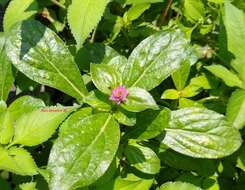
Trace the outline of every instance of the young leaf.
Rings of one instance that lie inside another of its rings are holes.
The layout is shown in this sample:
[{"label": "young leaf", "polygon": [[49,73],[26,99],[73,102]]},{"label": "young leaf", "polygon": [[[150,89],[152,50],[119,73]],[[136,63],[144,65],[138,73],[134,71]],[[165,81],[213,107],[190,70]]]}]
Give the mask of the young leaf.
[{"label": "young leaf", "polygon": [[160,160],[157,156],[155,152],[151,149],[147,147],[139,145],[134,143],[130,143],[126,148],[125,150],[125,154],[131,166],[134,167],[144,173],[149,174],[157,174],[160,170]]},{"label": "young leaf", "polygon": [[171,113],[171,118],[169,124],[169,126],[165,128],[166,134],[162,142],[174,150],[183,154],[194,157],[201,158],[218,158],[227,156],[233,153],[240,147],[241,143],[241,136],[238,130],[230,126],[226,121],[223,115],[217,113],[206,109],[198,108],[187,108],[178,110]]},{"label": "young leaf", "polygon": [[13,136],[14,130],[14,123],[11,113],[8,111],[4,111],[6,112],[0,113],[0,144],[8,144],[11,140]]},{"label": "young leaf", "polygon": [[124,71],[123,76],[124,81],[127,87],[138,87],[143,88],[149,91],[159,85],[162,81],[168,77],[179,68],[183,62],[195,63],[197,57],[193,49],[190,45],[189,41],[185,38],[183,33],[179,30],[173,30],[169,29],[169,30],[162,31],[149,37],[141,42],[133,51],[129,58],[128,63]]},{"label": "young leaf", "polygon": [[225,5],[224,20],[227,36],[227,43],[228,49],[235,57],[236,58],[232,60],[231,64],[235,70],[236,70],[243,82],[245,82],[245,69],[244,65],[245,55],[245,15],[244,11],[239,9],[233,5],[232,5],[230,1],[225,1]]},{"label": "young leaf", "polygon": [[153,98],[150,93],[145,90],[141,88],[136,87],[132,87],[128,89],[128,94],[127,98],[125,102],[121,104],[122,107],[127,110],[133,112],[138,112],[143,111],[147,109],[158,109],[158,106]]},{"label": "young leaf", "polygon": [[31,183],[26,183],[19,185],[20,189],[23,190],[37,190],[36,187],[36,183],[34,182],[29,182]]},{"label": "young leaf", "polygon": [[12,147],[8,150],[3,148],[0,145],[0,169],[1,169],[18,174],[19,175],[29,175],[31,176],[37,174],[37,167],[31,155],[26,150],[22,148]]},{"label": "young leaf", "polygon": [[107,4],[109,3],[109,0],[95,0],[97,1],[91,0],[73,0],[71,5],[69,6],[68,11],[68,22],[70,26],[73,35],[76,40],[77,44],[78,47],[82,47],[83,44],[86,39],[89,35],[90,33],[96,26],[99,22],[101,18],[102,17]]},{"label": "young leaf", "polygon": [[1,64],[0,71],[0,100],[4,100],[5,101],[7,100],[10,89],[13,84],[14,80],[14,75],[13,75],[11,63],[8,58],[5,51],[5,37],[2,32],[1,34],[0,32],[0,66]]},{"label": "young leaf", "polygon": [[9,31],[12,26],[18,22],[25,20],[31,17],[37,13],[38,11],[38,4],[36,0],[12,0],[8,6],[8,7],[5,12],[3,24],[4,26],[4,31],[7,32]]},{"label": "young leaf", "polygon": [[237,90],[234,92],[233,93],[228,102],[227,108],[227,112],[226,113],[228,121],[230,121],[234,127],[238,129],[242,129],[245,125],[245,116],[244,118],[245,112],[245,90]]},{"label": "young leaf", "polygon": [[111,163],[112,162],[117,151],[120,139],[120,133],[119,126],[110,114],[104,113],[97,114],[88,116],[84,116],[83,111],[81,111],[74,114],[63,124],[58,138],[51,151],[48,164],[48,168],[51,172],[50,189],[53,190],[59,189],[64,190],[87,186],[94,182],[105,173]]},{"label": "young leaf", "polygon": [[192,22],[196,22],[200,20],[203,20],[205,15],[205,11],[204,2],[203,4],[202,0],[185,0],[184,3],[184,16],[189,20]]},{"label": "young leaf", "polygon": [[178,190],[176,189],[183,190],[202,190],[202,189],[194,185],[189,183],[179,182],[170,182],[163,184],[160,188],[159,190]]},{"label": "young leaf", "polygon": [[79,100],[83,99],[87,92],[79,70],[72,56],[62,40],[52,31],[43,25],[36,21],[29,20],[18,24],[13,27],[9,33],[6,48],[8,56],[16,68],[30,78],[35,81],[48,86],[58,89]]},{"label": "young leaf", "polygon": [[47,107],[40,109],[26,114],[19,118],[16,123],[15,130],[14,138],[12,144],[19,144],[27,146],[34,146],[42,143],[48,140],[66,117],[74,110],[68,107]]},{"label": "young leaf", "polygon": [[15,121],[20,117],[23,115],[40,108],[45,107],[45,103],[40,99],[34,98],[30,96],[23,96],[17,99],[12,103],[10,105],[8,108],[8,110],[11,114],[14,121]]},{"label": "young leaf", "polygon": [[96,87],[102,92],[110,95],[113,89],[122,84],[121,77],[119,73],[111,67],[107,65],[103,64],[99,65],[95,64],[91,64],[91,69],[90,67],[92,80]]},{"label": "young leaf", "polygon": [[180,98],[180,94],[177,90],[173,89],[169,89],[165,90],[161,97],[161,99],[168,99],[175,100]]},{"label": "young leaf", "polygon": [[115,112],[113,116],[114,116],[117,121],[121,124],[128,126],[134,126],[136,123],[136,114],[132,112],[129,112],[119,107],[119,109]]},{"label": "young leaf", "polygon": [[227,86],[234,87],[245,88],[245,86],[244,82],[240,80],[240,79],[236,74],[232,73],[232,72],[221,65],[212,65],[210,66],[206,66],[205,68],[216,76],[220,78],[224,81]]}]

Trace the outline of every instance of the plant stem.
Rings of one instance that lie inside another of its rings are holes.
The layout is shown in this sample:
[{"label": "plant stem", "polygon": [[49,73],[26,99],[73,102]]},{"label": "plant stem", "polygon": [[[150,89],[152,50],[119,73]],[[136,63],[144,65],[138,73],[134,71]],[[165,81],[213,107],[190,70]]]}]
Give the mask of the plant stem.
[{"label": "plant stem", "polygon": [[170,10],[171,5],[173,2],[173,0],[168,0],[167,6],[166,7],[162,12],[162,14],[159,20],[158,24],[159,26],[163,24],[168,14],[169,8]]},{"label": "plant stem", "polygon": [[51,2],[52,2],[56,5],[64,9],[66,9],[66,7],[58,1],[56,0],[51,0]]}]

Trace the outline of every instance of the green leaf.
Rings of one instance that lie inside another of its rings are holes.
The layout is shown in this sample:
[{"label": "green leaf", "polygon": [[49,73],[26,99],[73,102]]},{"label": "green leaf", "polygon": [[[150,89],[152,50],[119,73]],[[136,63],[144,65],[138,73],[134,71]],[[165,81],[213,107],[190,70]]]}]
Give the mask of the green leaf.
[{"label": "green leaf", "polygon": [[124,82],[127,87],[138,87],[143,88],[149,91],[157,86],[179,68],[183,62],[195,63],[197,57],[193,49],[190,45],[189,41],[185,38],[183,33],[178,29],[173,30],[169,29],[164,31],[159,32],[151,36],[144,40],[134,49],[129,58],[128,63],[124,71],[123,76]]},{"label": "green leaf", "polygon": [[184,15],[188,20],[192,22],[196,22],[200,20],[203,20],[205,15],[205,11],[204,2],[203,4],[202,0],[185,0],[184,3]]},{"label": "green leaf", "polygon": [[115,112],[113,116],[114,116],[117,121],[121,124],[128,126],[134,126],[136,123],[136,114],[132,112],[129,112],[119,107],[119,109]]},{"label": "green leaf", "polygon": [[116,177],[118,178],[112,180],[106,184],[100,187],[96,188],[96,190],[132,190],[150,190],[151,185],[152,187],[153,180],[151,179],[143,179],[135,176],[131,174],[128,175],[128,176],[124,178],[120,177]]},{"label": "green leaf", "polygon": [[14,138],[12,144],[19,144],[27,146],[34,146],[42,143],[48,140],[59,126],[65,119],[74,109],[75,108],[65,107],[44,107],[46,108],[39,109],[28,113],[19,118],[16,123],[15,130]]},{"label": "green leaf", "polygon": [[189,63],[183,62],[183,63],[180,68],[175,71],[172,75],[171,77],[172,77],[174,83],[177,90],[182,90],[185,86],[189,76],[190,70],[191,67]]},{"label": "green leaf", "polygon": [[127,110],[133,112],[139,112],[143,111],[147,109],[151,109],[155,110],[158,109],[158,106],[153,98],[150,93],[145,90],[141,88],[136,87],[132,87],[128,89],[128,94],[127,98],[125,102],[121,104],[122,107]]},{"label": "green leaf", "polygon": [[93,64],[92,63],[90,68],[92,80],[96,87],[102,92],[110,95],[112,91],[115,87],[120,86],[122,83],[120,74],[111,67],[107,65],[103,64],[99,65]]},{"label": "green leaf", "polygon": [[13,84],[14,80],[14,75],[13,75],[11,63],[8,58],[5,51],[5,37],[2,32],[1,34],[0,32],[0,61],[1,65],[0,70],[0,100],[2,100],[6,101],[8,97],[10,89]]},{"label": "green leaf", "polygon": [[70,26],[73,35],[76,40],[78,47],[82,47],[83,44],[86,39],[89,35],[90,33],[96,26],[99,22],[109,1],[107,0],[96,0],[98,1],[90,0],[73,0],[71,5],[69,6],[68,11],[68,22]]},{"label": "green leaf", "polygon": [[129,134],[128,134],[130,138],[132,138],[140,140],[145,140],[153,138],[163,133],[165,126],[167,128],[170,117],[170,112],[167,108],[160,110],[147,110],[143,112],[138,113],[137,116],[137,121],[136,126],[132,129],[130,130]]},{"label": "green leaf", "polygon": [[160,160],[156,154],[153,150],[147,147],[139,145],[135,143],[129,143],[125,150],[125,154],[127,158],[128,161],[132,167],[134,167],[140,171],[147,174],[157,174],[160,170]]},{"label": "green leaf", "polygon": [[232,60],[231,64],[236,71],[239,75],[243,82],[245,82],[245,69],[244,65],[245,55],[245,12],[232,5],[229,1],[225,1],[224,22],[226,30],[227,36],[227,47],[229,51],[233,54],[235,58]]},{"label": "green leaf", "polygon": [[0,144],[8,144],[12,139],[14,131],[14,123],[11,113],[8,111],[6,111],[0,114]]},{"label": "green leaf", "polygon": [[123,16],[123,19],[126,24],[131,24],[129,23],[139,18],[146,10],[150,8],[151,5],[148,3],[140,3],[142,4],[138,4],[134,5],[131,7],[130,8]]},{"label": "green leaf", "polygon": [[0,145],[0,169],[1,169],[18,174],[19,175],[29,175],[31,176],[37,174],[37,167],[31,155],[25,149],[21,148],[13,147],[8,150],[3,148]]},{"label": "green leaf", "polygon": [[84,116],[83,111],[81,111],[74,114],[62,125],[59,136],[54,145],[51,151],[48,164],[48,168],[51,172],[50,189],[53,190],[59,189],[64,190],[87,186],[91,184],[104,174],[113,160],[118,148],[120,137],[120,133],[119,126],[110,114],[104,113],[97,114],[88,116]]},{"label": "green leaf", "polygon": [[26,183],[19,185],[20,189],[23,190],[36,190],[36,183],[34,182],[29,182],[31,183]]},{"label": "green leaf", "polygon": [[218,158],[227,156],[233,153],[240,147],[241,143],[241,136],[238,130],[230,126],[226,121],[224,116],[213,111],[205,109],[192,107],[194,108],[190,108],[180,109],[171,113],[171,118],[169,124],[169,126],[165,128],[166,134],[162,142],[174,150],[181,153],[192,157],[203,158]]},{"label": "green leaf", "polygon": [[112,107],[111,102],[112,101],[110,101],[108,96],[102,93],[98,90],[96,90],[89,92],[89,93],[84,99],[84,103],[87,103],[88,104],[95,109],[102,111],[110,111]]},{"label": "green leaf", "polygon": [[87,92],[79,70],[72,56],[62,40],[52,31],[43,25],[36,21],[29,20],[16,25],[9,33],[6,48],[8,56],[16,68],[30,78],[35,81],[48,86],[55,88],[64,92],[69,95],[74,97],[78,100],[82,100]]},{"label": "green leaf", "polygon": [[4,24],[4,31],[6,32],[10,30],[10,28],[18,22],[25,20],[35,15],[38,11],[38,4],[36,0],[24,0],[26,1],[20,0],[12,0],[8,6],[8,7],[6,10],[4,17],[3,26]]},{"label": "green leaf", "polygon": [[243,145],[240,149],[239,155],[237,159],[237,163],[236,166],[241,169],[245,172],[245,145]]},{"label": "green leaf", "polygon": [[13,118],[14,122],[16,120],[23,115],[27,113],[43,107],[45,107],[45,103],[40,99],[34,98],[30,96],[23,96],[17,99],[12,103],[10,105],[8,108],[8,110],[11,114]]},{"label": "green leaf", "polygon": [[238,129],[242,129],[245,125],[245,116],[244,118],[245,112],[245,90],[236,90],[236,91],[232,93],[232,95],[229,100],[227,105],[227,109],[226,113],[228,121],[230,121],[234,127]]},{"label": "green leaf", "polygon": [[165,0],[126,0],[126,4],[135,4],[150,3],[155,3],[162,2]]},{"label": "green leaf", "polygon": [[202,190],[202,189],[194,185],[189,183],[179,182],[169,182],[164,184],[160,187],[160,189],[158,190]]},{"label": "green leaf", "polygon": [[165,90],[161,97],[161,99],[168,99],[175,100],[180,98],[180,95],[178,91],[174,89],[169,89]]},{"label": "green leaf", "polygon": [[244,82],[240,80],[240,79],[236,74],[232,73],[232,72],[221,65],[213,65],[209,66],[206,66],[205,68],[216,76],[220,78],[224,81],[226,85],[232,87],[236,87],[245,88],[245,86]]}]

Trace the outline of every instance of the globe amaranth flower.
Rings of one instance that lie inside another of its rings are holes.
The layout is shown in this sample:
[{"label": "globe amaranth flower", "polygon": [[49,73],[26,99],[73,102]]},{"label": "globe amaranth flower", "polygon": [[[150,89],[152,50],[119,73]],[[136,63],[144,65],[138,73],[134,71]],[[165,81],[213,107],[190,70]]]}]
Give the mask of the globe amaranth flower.
[{"label": "globe amaranth flower", "polygon": [[120,104],[125,101],[126,101],[126,99],[128,95],[128,90],[123,86],[120,86],[116,87],[116,88],[112,90],[112,93],[109,99],[119,105]]}]

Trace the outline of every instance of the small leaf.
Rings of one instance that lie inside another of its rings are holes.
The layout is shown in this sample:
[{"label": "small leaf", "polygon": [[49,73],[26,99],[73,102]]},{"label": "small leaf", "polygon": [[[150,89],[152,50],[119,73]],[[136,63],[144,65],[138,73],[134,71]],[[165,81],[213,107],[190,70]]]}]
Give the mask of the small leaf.
[{"label": "small leaf", "polygon": [[12,71],[12,68],[11,63],[8,58],[5,51],[5,37],[1,32],[0,35],[0,61],[1,65],[0,70],[0,100],[2,100],[6,101],[8,97],[10,89],[13,84],[14,80],[14,75]]},{"label": "small leaf", "polygon": [[165,90],[161,97],[161,99],[168,99],[175,100],[180,98],[180,95],[178,91],[174,89],[169,89]]},{"label": "small leaf", "polygon": [[179,68],[183,62],[187,62],[191,64],[191,65],[195,63],[197,59],[196,53],[195,53],[193,48],[190,45],[189,40],[186,39],[184,35],[179,29],[175,30],[169,30],[171,29],[159,32],[151,36],[144,40],[134,49],[129,58],[128,63],[123,73],[123,78],[124,82],[127,87],[138,87],[143,88],[147,90],[151,90],[157,86]]},{"label": "small leaf", "polygon": [[37,167],[31,155],[26,150],[22,148],[12,147],[8,150],[5,149],[0,146],[0,169],[1,169],[18,174],[19,175],[29,175],[31,176],[37,174]]},{"label": "small leaf", "polygon": [[231,71],[220,65],[212,65],[210,66],[209,66],[204,67],[216,76],[220,78],[224,81],[226,85],[232,87],[236,87],[245,88],[245,84],[241,81],[237,75],[231,72]]},{"label": "small leaf", "polygon": [[189,183],[179,182],[169,182],[164,184],[160,187],[160,189],[158,190],[202,190],[202,189],[194,185]]},{"label": "small leaf", "polygon": [[19,185],[20,189],[23,190],[36,190],[36,183],[34,182],[29,182],[31,183],[26,183]]},{"label": "small leaf", "polygon": [[136,123],[136,114],[131,112],[129,112],[121,108],[119,108],[114,114],[115,119],[121,124],[128,126],[134,126]]},{"label": "small leaf", "polygon": [[226,113],[228,121],[230,121],[234,127],[238,129],[242,129],[245,125],[245,116],[244,118],[245,112],[245,90],[236,90],[236,91],[232,93],[232,95],[229,100],[228,103],[227,107],[227,111]]},{"label": "small leaf", "polygon": [[18,22],[25,20],[31,17],[37,13],[38,11],[38,4],[36,0],[12,0],[8,6],[8,7],[6,10],[4,17],[3,26],[4,24],[4,31],[6,32],[10,30],[10,28]]},{"label": "small leaf", "polygon": [[54,32],[38,22],[32,20],[28,20],[23,22],[16,25],[12,29],[8,34],[8,38],[6,46],[7,53],[9,58],[17,69],[33,80],[40,83],[57,89],[62,91],[78,100],[82,100],[87,93],[82,77],[78,68],[74,61],[74,60],[68,49],[63,42]]},{"label": "small leaf", "polygon": [[87,186],[91,184],[104,174],[112,162],[117,151],[120,139],[120,133],[119,126],[115,121],[112,116],[106,113],[102,113],[98,114],[85,116],[82,110],[74,114],[62,125],[59,136],[54,145],[51,151],[48,164],[48,168],[52,174],[49,184],[51,190],[64,190]]},{"label": "small leaf", "polygon": [[17,99],[12,103],[10,105],[8,108],[8,110],[11,114],[13,118],[13,120],[16,120],[23,115],[40,108],[45,107],[45,103],[40,99],[34,98],[30,96],[23,96]]},{"label": "small leaf", "polygon": [[11,113],[8,111],[4,111],[6,112],[0,113],[0,144],[8,144],[12,139],[14,131],[14,123]]},{"label": "small leaf", "polygon": [[99,22],[109,1],[107,0],[96,0],[98,1],[90,0],[73,0],[71,5],[69,6],[68,11],[68,22],[70,26],[73,35],[76,40],[78,47],[82,47],[83,44],[86,39],[89,35],[90,33],[96,26]]},{"label": "small leaf", "polygon": [[59,126],[65,119],[74,109],[73,107],[73,109],[69,107],[46,107],[41,109],[30,112],[24,115],[18,119],[16,123],[15,130],[14,138],[12,144],[19,144],[27,146],[34,146],[42,143],[48,140]]},{"label": "small leaf", "polygon": [[158,109],[158,107],[155,101],[151,95],[150,93],[149,93],[145,90],[141,88],[133,87],[132,87],[128,89],[128,93],[129,93],[125,102],[121,104],[122,107],[127,110],[133,112],[138,112],[143,111],[147,109]]},{"label": "small leaf", "polygon": [[131,166],[134,167],[144,173],[149,174],[157,174],[160,170],[160,159],[159,159],[154,151],[147,147],[139,145],[135,143],[131,143],[126,147],[125,152],[125,154]]},{"label": "small leaf", "polygon": [[196,22],[200,20],[203,20],[205,15],[205,11],[204,2],[203,4],[202,0],[185,0],[184,3],[184,16],[189,20],[192,22]]},{"label": "small leaf", "polygon": [[178,110],[171,113],[171,118],[169,124],[169,126],[165,128],[166,134],[162,142],[174,150],[181,153],[192,157],[203,158],[218,158],[227,156],[233,153],[240,147],[241,143],[241,136],[238,130],[230,126],[226,121],[223,115],[217,113],[206,109],[198,108],[192,107],[194,108],[187,108]]},{"label": "small leaf", "polygon": [[102,64],[100,65],[91,64],[91,69],[90,67],[92,80],[96,87],[102,92],[110,95],[113,89],[122,84],[120,83],[122,83],[120,74],[114,70],[113,69],[113,68],[107,65]]}]

